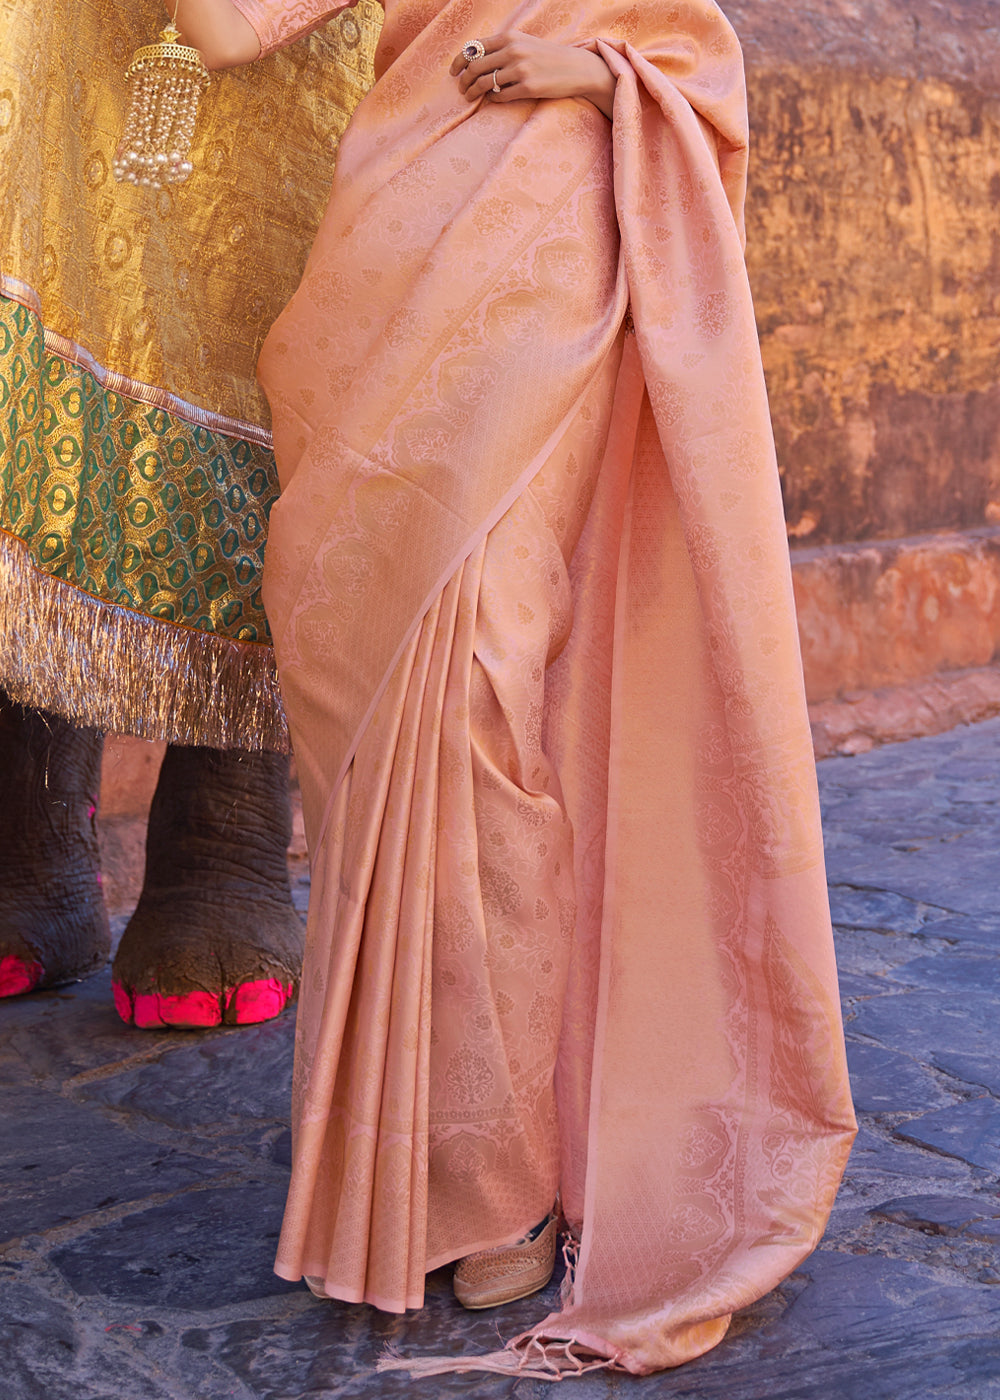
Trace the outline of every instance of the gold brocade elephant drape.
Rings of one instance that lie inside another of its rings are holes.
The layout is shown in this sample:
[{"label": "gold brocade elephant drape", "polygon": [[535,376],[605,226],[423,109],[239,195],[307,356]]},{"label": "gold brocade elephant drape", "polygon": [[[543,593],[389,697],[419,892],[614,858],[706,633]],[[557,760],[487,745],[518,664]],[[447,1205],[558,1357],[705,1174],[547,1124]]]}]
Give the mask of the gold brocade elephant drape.
[{"label": "gold brocade elephant drape", "polygon": [[202,104],[189,183],[155,192],[115,183],[110,169],[127,99],[124,73],[135,47],[154,41],[165,15],[153,0],[26,3],[0,0],[0,490],[0,685],[15,699],[97,727],[184,743],[282,749],[288,740],[259,590],[267,517],[277,492],[266,404],[253,376],[260,342],[297,283],[327,196],[339,137],[371,79],[371,60],[383,11],[368,0],[282,53],[241,72],[215,75]]}]

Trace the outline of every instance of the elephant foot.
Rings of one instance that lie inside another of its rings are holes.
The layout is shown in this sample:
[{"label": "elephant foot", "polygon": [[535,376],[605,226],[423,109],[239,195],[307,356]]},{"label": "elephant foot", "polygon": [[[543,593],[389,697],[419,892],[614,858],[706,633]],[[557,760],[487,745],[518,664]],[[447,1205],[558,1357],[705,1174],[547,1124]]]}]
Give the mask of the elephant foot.
[{"label": "elephant foot", "polygon": [[197,1029],[258,1023],[276,1017],[296,995],[305,931],[291,903],[286,854],[290,832],[286,758],[273,754],[172,747],[167,750],[150,814],[145,882],[139,904],[123,935],[113,966],[113,996],[122,1019],[141,1028]]},{"label": "elephant foot", "polygon": [[110,927],[100,894],[100,873],[95,867],[80,884],[90,884],[89,898],[61,880],[61,887],[50,885],[17,889],[5,882],[0,900],[0,999],[85,979],[106,965],[110,949]]},{"label": "elephant foot", "polygon": [[0,762],[4,799],[0,806],[0,997],[11,997],[91,976],[106,963],[110,947],[110,932],[102,895],[96,817],[103,737],[94,730],[79,729],[56,717],[16,705],[0,693]]},{"label": "elephant foot", "polygon": [[229,901],[223,906],[182,897],[160,909],[148,898],[141,901],[123,936],[113,966],[112,986],[115,1005],[123,1021],[144,1029],[196,1029],[257,1023],[276,1017],[294,999],[301,961],[303,929],[293,909],[262,908],[259,901]]}]

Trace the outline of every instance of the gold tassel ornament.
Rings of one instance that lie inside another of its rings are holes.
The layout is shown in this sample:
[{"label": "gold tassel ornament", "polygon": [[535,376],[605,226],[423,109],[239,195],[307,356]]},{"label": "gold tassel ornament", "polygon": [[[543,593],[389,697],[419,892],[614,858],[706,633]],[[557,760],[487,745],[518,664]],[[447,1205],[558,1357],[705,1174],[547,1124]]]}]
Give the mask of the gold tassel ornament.
[{"label": "gold tassel ornament", "polygon": [[189,157],[200,98],[210,81],[209,73],[198,50],[180,43],[180,33],[176,26],[178,4],[173,17],[162,32],[158,43],[138,49],[126,71],[130,95],[123,136],[116,150],[113,166],[114,179],[154,189],[186,181],[194,169]]}]

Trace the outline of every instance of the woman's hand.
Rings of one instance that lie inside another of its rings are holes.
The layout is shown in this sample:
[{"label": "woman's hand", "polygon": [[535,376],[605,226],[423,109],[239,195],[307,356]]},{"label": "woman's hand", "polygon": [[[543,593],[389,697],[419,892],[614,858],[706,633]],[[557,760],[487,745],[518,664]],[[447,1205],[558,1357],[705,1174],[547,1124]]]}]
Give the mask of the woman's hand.
[{"label": "woman's hand", "polygon": [[588,50],[542,39],[514,30],[480,39],[486,51],[484,57],[467,64],[462,54],[457,55],[450,68],[451,75],[458,77],[460,90],[470,102],[482,97],[499,102],[546,98],[581,97],[590,101],[611,118],[616,81],[603,59]]}]

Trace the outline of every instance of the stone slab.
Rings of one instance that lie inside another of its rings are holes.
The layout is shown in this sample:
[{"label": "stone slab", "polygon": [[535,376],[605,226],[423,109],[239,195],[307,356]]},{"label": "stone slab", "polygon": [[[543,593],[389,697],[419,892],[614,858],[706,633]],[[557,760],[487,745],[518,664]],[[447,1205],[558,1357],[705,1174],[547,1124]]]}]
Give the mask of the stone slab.
[{"label": "stone slab", "polygon": [[888,988],[880,975],[872,975],[860,974],[847,970],[841,965],[838,972],[838,982],[842,1004],[848,1005],[859,1000],[889,994],[893,988]]},{"label": "stone slab", "polygon": [[991,995],[1000,1003],[1000,957],[988,954],[979,956],[949,951],[942,954],[915,959],[891,970],[889,977],[892,982],[927,988]]},{"label": "stone slab", "polygon": [[213,1136],[258,1134],[263,1126],[288,1124],[295,1020],[292,1013],[277,1020],[252,1027],[195,1034],[193,1043],[170,1041],[171,1048],[149,1063],[81,1085],[77,1092],[78,1098],[111,1106],[183,1131],[210,1130]]},{"label": "stone slab", "polygon": [[878,979],[878,985],[872,988],[872,994],[882,995],[891,994],[896,990],[896,985],[885,980],[885,974],[892,968],[912,961],[927,954],[937,944],[928,935],[882,930],[872,930],[861,928],[845,929],[836,927],[834,931],[836,956],[840,970],[858,976]]},{"label": "stone slab", "polygon": [[59,1088],[76,1075],[115,1065],[155,1059],[164,1049],[176,1045],[176,1033],[140,1031],[123,1023],[113,1006],[109,967],[83,982],[5,1001],[0,1006],[0,1075],[7,1083],[26,1078]]},{"label": "stone slab", "polygon": [[1000,1163],[1000,1104],[991,1098],[981,1097],[955,1106],[925,1114],[896,1129],[895,1137],[957,1158],[996,1174]]},{"label": "stone slab", "polygon": [[860,1111],[874,1113],[895,1113],[944,1106],[951,1101],[928,1071],[910,1056],[878,1046],[847,1040],[847,1054],[849,1071],[855,1107]]},{"label": "stone slab", "polygon": [[[998,745],[998,720],[991,720],[976,726],[847,759],[833,758],[820,766],[820,782],[828,828],[828,866],[831,882],[886,891],[939,910],[938,919],[965,918],[980,924],[979,941],[985,928],[997,930],[996,853],[1000,846],[1000,801],[991,767]],[[900,822],[908,834],[897,840]]]},{"label": "stone slab", "polygon": [[950,1077],[962,1089],[985,1089],[995,1095],[1000,1095],[1000,1066],[995,1055],[986,1053],[975,1055],[944,1050],[931,1052],[930,1062]]},{"label": "stone slab", "polygon": [[808,1279],[810,1286],[796,1295],[789,1308],[786,1321],[826,1344],[856,1346],[861,1342],[878,1342],[888,1321],[915,1346],[915,1333],[925,1326],[940,1335],[962,1328],[963,1319],[981,1318],[994,1319],[1000,1328],[1000,1297],[971,1287],[944,1284],[934,1271],[919,1264],[869,1253],[837,1253],[821,1249],[796,1272]]},{"label": "stone slab", "polygon": [[3,1280],[3,1305],[0,1314],[0,1365],[3,1379],[0,1385],[4,1400],[106,1400],[112,1395],[128,1396],[128,1400],[176,1400],[176,1392],[165,1379],[156,1380],[141,1364],[136,1366],[113,1336],[102,1337],[104,1355],[93,1369],[90,1363],[93,1345],[86,1319],[78,1311],[33,1287],[7,1279]]},{"label": "stone slab", "polygon": [[926,1195],[902,1197],[885,1202],[871,1209],[869,1214],[876,1218],[926,1233],[951,1237],[966,1236],[973,1239],[990,1241],[1000,1235],[1000,1199],[996,1195],[966,1196]]},{"label": "stone slab", "polygon": [[937,991],[922,988],[857,1003],[851,1025],[852,1035],[868,1037],[886,1046],[890,1045],[926,1062],[934,1055],[945,1052],[976,1056],[995,1056],[998,1023],[1000,1019],[1000,1001],[986,992],[971,990],[961,992],[952,989]]},{"label": "stone slab", "polygon": [[907,1182],[925,1182],[964,1183],[969,1172],[961,1161],[930,1150],[915,1151],[902,1141],[862,1125],[854,1142],[849,1159],[848,1172],[851,1179],[861,1184],[880,1181],[896,1194],[901,1194]]},{"label": "stone slab", "polygon": [[206,1308],[286,1293],[299,1287],[276,1278],[272,1268],[284,1203],[285,1183],[243,1183],[194,1191],[99,1226],[51,1254],[52,1263],[81,1297],[95,1296],[127,1303],[133,1308]]},{"label": "stone slab", "polygon": [[66,1225],[84,1215],[143,1199],[154,1192],[175,1191],[203,1181],[215,1170],[212,1162],[150,1142],[112,1121],[100,1112],[38,1087],[5,1088],[0,1104],[5,1129],[0,1137],[0,1177],[6,1185],[0,1203],[0,1241]]},{"label": "stone slab", "polygon": [[[265,1332],[256,1319],[187,1329],[181,1338],[185,1349],[210,1356],[229,1369],[260,1400],[297,1400],[298,1396],[342,1400],[377,1396],[379,1400],[414,1400],[422,1394],[471,1400],[504,1400],[549,1393],[549,1387],[535,1388],[535,1384],[474,1372],[434,1377],[418,1384],[405,1372],[378,1374],[374,1367],[387,1346],[408,1357],[473,1355],[494,1349],[557,1305],[557,1288],[554,1282],[544,1293],[490,1314],[468,1314],[453,1301],[449,1269],[428,1276],[425,1306],[418,1312],[394,1317],[363,1305],[334,1304],[310,1299],[304,1305],[268,1322]],[[615,1394],[621,1379],[598,1375],[574,1383],[573,1394],[584,1400],[594,1400]]]},{"label": "stone slab", "polygon": [[976,918],[958,915],[936,920],[926,929],[927,935],[961,947],[980,948],[984,951],[996,952],[1000,950],[1000,919],[986,915]]},{"label": "stone slab", "polygon": [[[650,1383],[650,1395],[678,1400],[862,1400],[918,1400],[949,1396],[993,1400],[1000,1395],[1000,1299],[990,1289],[944,1285],[933,1270],[898,1259],[820,1250],[768,1299],[736,1318],[729,1337],[710,1354]],[[641,1395],[643,1382],[633,1387]]]},{"label": "stone slab", "polygon": [[912,933],[922,928],[928,921],[928,912],[919,902],[902,897],[891,890],[860,888],[852,884],[830,884],[831,919],[838,929],[859,929]]},{"label": "stone slab", "polygon": [[1000,841],[995,833],[967,832],[947,842],[929,842],[905,851],[879,847],[869,838],[845,848],[827,847],[828,874],[836,884],[853,880],[860,884],[891,889],[912,900],[936,905],[947,911],[974,916],[994,914],[997,907],[997,851]]},{"label": "stone slab", "polygon": [[275,1137],[271,1145],[270,1155],[272,1160],[276,1165],[291,1168],[292,1164],[292,1136],[290,1128],[286,1128]]}]

